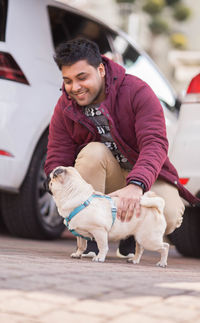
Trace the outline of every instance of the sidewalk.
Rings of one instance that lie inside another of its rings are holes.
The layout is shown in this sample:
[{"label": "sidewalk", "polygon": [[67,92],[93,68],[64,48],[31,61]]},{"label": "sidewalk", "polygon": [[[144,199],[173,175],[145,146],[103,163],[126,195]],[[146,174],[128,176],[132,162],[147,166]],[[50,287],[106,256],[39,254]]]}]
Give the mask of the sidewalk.
[{"label": "sidewalk", "polygon": [[171,246],[167,269],[157,268],[155,264],[159,257],[156,253],[145,252],[140,265],[129,264],[124,260],[118,259],[115,255],[117,244],[111,243],[107,261],[103,263],[93,263],[90,259],[74,260],[69,257],[75,248],[75,240],[65,238],[55,241],[35,241],[13,238],[6,235],[0,235],[0,323],[55,323],[59,322],[76,323],[104,323],[109,322],[118,323],[153,323],[190,322],[200,323],[200,260],[182,258]]}]

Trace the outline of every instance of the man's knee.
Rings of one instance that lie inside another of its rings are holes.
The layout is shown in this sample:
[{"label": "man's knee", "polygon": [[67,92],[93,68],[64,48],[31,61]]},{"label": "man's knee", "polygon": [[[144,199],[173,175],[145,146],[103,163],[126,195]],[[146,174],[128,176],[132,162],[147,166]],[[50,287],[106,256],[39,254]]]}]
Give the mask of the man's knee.
[{"label": "man's knee", "polygon": [[169,234],[173,232],[176,228],[180,227],[182,223],[183,217],[184,212],[185,208],[183,203],[180,203],[179,207],[175,207],[170,209],[172,210],[166,209],[165,213],[166,223],[167,221],[167,226],[165,234]]},{"label": "man's knee", "polygon": [[88,144],[87,144],[80,152],[77,157],[76,162],[80,160],[86,160],[86,162],[90,164],[90,163],[95,164],[98,162],[102,161],[110,152],[108,148],[102,143],[98,142],[92,142]]},{"label": "man's knee", "polygon": [[168,183],[163,180],[158,180],[152,185],[152,190],[157,194],[164,198],[165,202],[165,206],[164,213],[166,219],[167,225],[167,226],[165,234],[169,234],[171,233],[177,228],[181,225],[184,211],[185,208],[181,198],[179,195],[178,190],[176,187],[171,184]]}]

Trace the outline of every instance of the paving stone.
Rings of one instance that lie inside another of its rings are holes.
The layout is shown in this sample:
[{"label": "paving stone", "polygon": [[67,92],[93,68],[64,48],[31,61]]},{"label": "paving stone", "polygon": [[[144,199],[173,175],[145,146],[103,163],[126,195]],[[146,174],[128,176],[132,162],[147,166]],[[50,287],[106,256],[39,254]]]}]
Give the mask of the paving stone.
[{"label": "paving stone", "polygon": [[128,289],[127,289],[126,293],[128,294],[126,295],[138,297],[145,296],[160,297],[165,298],[174,295],[182,295],[182,291],[174,289],[158,287],[153,283],[152,284],[148,289],[147,285],[146,288],[140,287],[138,282],[137,286],[134,287],[136,288]]},{"label": "paving stone", "polygon": [[200,323],[200,315],[197,315],[199,316],[195,318],[194,321],[196,323]]},{"label": "paving stone", "polygon": [[172,304],[174,307],[175,303],[176,305],[185,307],[190,310],[197,309],[200,311],[200,296],[198,297],[187,295],[182,295],[178,296],[173,296],[165,300],[164,301],[165,304]]},{"label": "paving stone", "polygon": [[33,317],[33,318],[38,316],[51,310],[58,307],[57,305],[53,305],[52,303],[45,302],[45,299],[41,302],[37,301],[33,301],[29,299],[22,297],[19,296],[14,299],[10,299],[9,301],[5,300],[0,303],[0,312],[4,312],[11,314],[11,313],[34,316]]},{"label": "paving stone", "polygon": [[[58,290],[62,290],[78,297],[82,296],[83,295],[92,295],[97,297],[98,296],[103,295],[109,292],[111,288],[111,287],[106,285],[104,282],[100,281],[98,281],[98,282],[94,279],[90,281],[89,282],[87,277],[85,280],[76,281],[72,281],[67,285],[65,285],[63,284],[57,287]],[[71,287],[72,283],[73,285],[73,290]]]},{"label": "paving stone", "polygon": [[78,303],[78,307],[77,304],[71,306],[71,310],[87,314],[100,315],[103,313],[106,317],[111,317],[125,313],[128,311],[130,311],[129,307],[123,304],[122,304],[119,306],[117,306],[111,302],[104,302],[96,300],[83,300]]},{"label": "paving stone", "polygon": [[0,302],[4,301],[5,300],[9,300],[11,298],[15,298],[19,296],[23,296],[25,295],[24,291],[13,290],[1,289],[0,290]]},{"label": "paving stone", "polygon": [[169,266],[165,269],[155,267],[158,256],[154,253],[145,252],[140,265],[134,266],[121,259],[115,257],[116,244],[110,244],[111,248],[106,262],[102,264],[92,262],[88,259],[76,260],[69,257],[76,245],[75,241],[64,240],[50,241],[34,241],[0,236],[0,244],[1,248],[0,261],[0,323],[47,323],[63,322],[76,323],[80,321],[84,323],[105,323],[109,322],[118,323],[140,322],[147,323],[192,323],[190,322],[200,323],[200,259],[193,259],[185,258],[178,254],[174,248],[170,248]]},{"label": "paving stone", "polygon": [[[109,321],[111,323],[140,323],[138,322],[145,323],[174,323],[177,321],[174,319],[162,318],[162,319],[146,315],[140,313],[136,313],[132,312],[134,313],[130,313],[122,315],[119,317],[114,318]],[[176,322],[178,323],[178,321]]]},{"label": "paving stone", "polygon": [[59,310],[55,311],[50,311],[52,312],[44,316],[40,317],[40,323],[47,323],[64,322],[75,323],[79,322],[86,323],[103,323],[105,322],[105,318],[103,317],[98,317],[90,315],[86,315],[82,313],[77,313],[69,312],[62,310]]},{"label": "paving stone", "polygon": [[200,292],[189,292],[188,295],[193,296],[199,298],[200,296]]},{"label": "paving stone", "polygon": [[[186,282],[182,281],[182,282],[165,283],[160,284],[160,286],[162,286],[166,288],[167,287],[179,289],[183,290],[196,291],[200,292],[200,282]],[[200,277],[199,275],[199,279],[200,281]]]},{"label": "paving stone", "polygon": [[72,296],[64,294],[60,294],[56,293],[55,289],[46,289],[48,290],[38,291],[33,291],[26,294],[27,299],[29,299],[33,301],[44,301],[50,303],[56,304],[60,306],[64,305],[66,306],[71,305],[76,302],[76,298]]},{"label": "paving stone", "polygon": [[163,301],[162,297],[147,296],[133,297],[128,297],[126,296],[120,299],[115,299],[114,296],[115,293],[114,292],[112,297],[113,299],[112,303],[118,306],[119,306],[122,304],[127,305],[131,307],[137,308],[138,309],[151,304],[162,303]]},{"label": "paving stone", "polygon": [[199,311],[198,311],[194,309],[192,310],[187,307],[182,307],[175,304],[174,305],[170,304],[161,303],[159,304],[153,304],[144,308],[140,309],[139,313],[156,317],[162,319],[160,318],[166,317],[172,320],[172,319],[176,318],[176,320],[190,322],[196,317],[200,314]]},{"label": "paving stone", "polygon": [[[43,288],[47,287],[47,285],[46,283],[41,281],[42,282],[31,281],[21,278],[22,279],[17,278],[19,279],[14,278],[16,279],[10,278],[12,279],[7,279],[1,282],[0,285],[1,288],[6,289],[24,290],[34,290]],[[51,283],[48,284],[51,285]]]},{"label": "paving stone", "polygon": [[18,315],[14,314],[0,313],[0,322],[3,323],[19,323],[22,319],[22,317]]}]

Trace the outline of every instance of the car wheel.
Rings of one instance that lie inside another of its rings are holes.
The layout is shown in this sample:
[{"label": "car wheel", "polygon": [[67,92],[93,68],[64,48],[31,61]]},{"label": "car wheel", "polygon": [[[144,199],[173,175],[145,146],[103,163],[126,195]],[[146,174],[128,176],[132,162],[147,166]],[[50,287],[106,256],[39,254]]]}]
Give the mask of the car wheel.
[{"label": "car wheel", "polygon": [[20,190],[20,194],[12,194],[2,193],[2,213],[5,224],[11,234],[20,237],[38,239],[51,239],[58,238],[61,234],[65,227],[63,223],[63,218],[58,213],[55,204],[51,195],[44,190],[43,183],[45,179],[44,164],[46,153],[47,139],[47,135],[44,135],[40,141],[36,148],[31,162],[25,179]]},{"label": "car wheel", "polygon": [[196,207],[197,208],[193,208],[187,207],[184,214],[183,218],[183,222],[180,228],[176,229],[172,234],[168,235],[169,240],[174,244],[176,248],[181,254],[185,256],[190,257],[200,258],[200,208]]}]

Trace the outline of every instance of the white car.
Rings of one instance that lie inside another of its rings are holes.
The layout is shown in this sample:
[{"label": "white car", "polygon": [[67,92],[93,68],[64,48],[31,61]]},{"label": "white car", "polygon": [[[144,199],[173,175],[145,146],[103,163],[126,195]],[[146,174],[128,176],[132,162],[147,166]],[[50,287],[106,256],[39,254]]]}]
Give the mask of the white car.
[{"label": "white car", "polygon": [[161,101],[166,119],[169,141],[173,139],[177,121],[177,108],[179,104],[176,96],[169,84],[146,54],[142,51],[121,31],[111,28],[103,23],[73,8],[53,0],[0,0],[0,140],[0,179],[1,211],[4,222],[11,234],[23,237],[34,238],[58,238],[64,229],[61,218],[58,214],[51,196],[43,190],[44,173],[43,168],[45,158],[49,123],[56,103],[60,95],[59,89],[62,85],[61,75],[53,59],[54,49],[60,42],[80,36],[92,39],[99,45],[101,53],[110,57],[124,66],[128,73],[133,73],[149,83]]},{"label": "white car", "polygon": [[[195,93],[195,88],[192,89],[193,93],[187,92],[180,109],[180,114],[178,120],[175,138],[171,148],[170,158],[173,163],[179,172],[179,175],[182,179],[182,183],[184,183],[186,188],[200,199],[200,77],[198,77],[197,93]],[[169,237],[172,243],[175,245],[179,252],[186,256],[196,257],[200,258],[200,204],[196,208],[187,206],[184,216],[183,222],[180,228],[175,230]]]}]

